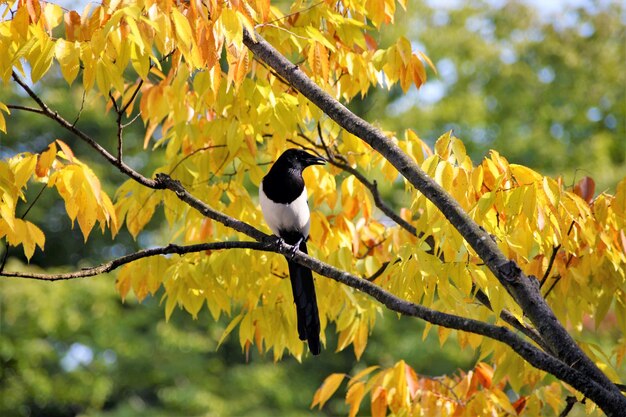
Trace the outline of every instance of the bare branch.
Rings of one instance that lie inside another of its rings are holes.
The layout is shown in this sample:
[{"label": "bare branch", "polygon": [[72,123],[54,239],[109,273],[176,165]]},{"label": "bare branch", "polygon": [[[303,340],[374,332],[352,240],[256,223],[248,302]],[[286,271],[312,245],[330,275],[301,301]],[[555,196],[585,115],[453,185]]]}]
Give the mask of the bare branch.
[{"label": "bare branch", "polygon": [[[13,72],[12,76],[16,83],[20,85],[24,90],[39,106],[41,110],[36,112],[46,116],[54,121],[62,127],[75,135],[88,144],[120,171],[136,181],[150,188],[156,188],[156,183],[155,181],[145,177],[112,155],[91,137],[66,120],[55,111],[51,110],[34,91]],[[24,108],[23,110],[32,111],[32,110]]]},{"label": "bare branch", "polygon": [[190,194],[182,185],[179,181],[173,179],[165,174],[157,174],[155,181],[156,185],[155,188],[162,189],[168,189],[174,192],[179,199],[185,202],[205,216],[209,218],[217,221],[228,227],[244,234],[258,241],[263,241],[267,240],[269,236],[252,226],[218,211],[214,209],[207,204]]},{"label": "bare branch", "polygon": [[189,253],[211,250],[234,249],[246,249],[267,250],[265,244],[257,242],[237,241],[225,241],[183,246],[172,244],[165,247],[154,248],[143,250],[127,255],[115,259],[97,266],[88,268],[84,268],[79,271],[69,273],[51,274],[45,274],[25,272],[0,272],[0,276],[48,281],[50,282],[62,280],[67,280],[90,277],[102,274],[107,273],[123,265],[143,258],[161,255],[173,254],[177,254],[181,255]]},{"label": "bare branch", "polygon": [[[545,342],[537,331],[537,330],[519,321],[510,311],[503,309],[500,313],[500,318],[511,326],[525,335],[532,340],[546,352],[553,354],[549,346]],[[480,289],[474,286],[475,288],[475,298],[482,304],[489,309],[493,311],[491,303],[487,295]]]},{"label": "bare branch", "polygon": [[25,106],[9,104],[8,103],[7,108],[17,110],[19,110],[31,112],[39,114],[46,115],[45,111],[41,110],[41,109]]},{"label": "bare branch", "polygon": [[86,91],[84,88],[83,90],[81,102],[81,105],[79,110],[74,121],[73,120],[72,126],[75,126],[78,122],[81,116],[84,109],[85,102],[86,96]]}]

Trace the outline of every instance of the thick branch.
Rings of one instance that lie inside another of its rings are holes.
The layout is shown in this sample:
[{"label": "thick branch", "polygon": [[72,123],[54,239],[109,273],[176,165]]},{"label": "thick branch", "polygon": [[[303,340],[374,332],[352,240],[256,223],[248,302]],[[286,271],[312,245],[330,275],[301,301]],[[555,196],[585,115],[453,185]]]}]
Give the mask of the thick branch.
[{"label": "thick branch", "polygon": [[473,221],[456,201],[438,184],[421,170],[419,166],[394,143],[379,130],[351,112],[317,85],[296,66],[283,56],[257,33],[254,39],[248,31],[244,29],[244,44],[250,49],[257,59],[264,62],[302,94],[342,127],[367,143],[384,157],[418,190],[440,210],[476,252],[521,307],[552,351],[556,353],[561,360],[589,375],[614,394],[619,394],[619,390],[608,378],[582,351],[571,336],[560,323],[541,295],[538,286],[523,273],[517,264],[506,258],[486,231]]}]

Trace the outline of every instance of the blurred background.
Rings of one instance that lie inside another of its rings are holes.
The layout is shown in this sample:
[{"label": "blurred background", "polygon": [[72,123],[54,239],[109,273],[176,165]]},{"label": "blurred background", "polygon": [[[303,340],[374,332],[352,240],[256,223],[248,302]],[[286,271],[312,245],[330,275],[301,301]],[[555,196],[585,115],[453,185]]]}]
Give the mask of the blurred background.
[{"label": "blurred background", "polygon": [[[47,283],[2,279],[0,285],[0,416],[201,416],[334,415],[346,412],[341,393],[320,412],[308,410],[315,390],[330,372],[351,373],[371,365],[388,366],[403,358],[423,375],[438,375],[472,367],[477,356],[471,351],[460,351],[451,340],[441,348],[435,334],[422,341],[422,323],[386,314],[380,320],[359,363],[350,349],[335,354],[336,338],[329,329],[327,349],[317,358],[306,357],[301,364],[289,357],[275,365],[270,355],[243,352],[235,335],[216,345],[229,322],[228,316],[215,323],[204,308],[197,320],[177,309],[167,324],[158,296],[138,303],[130,297],[124,304],[114,290],[114,274],[78,281]],[[409,1],[409,12],[398,11],[396,24],[384,29],[378,40],[384,47],[399,35],[409,36],[415,49],[426,52],[438,70],[422,88],[403,95],[400,89],[374,91],[349,106],[361,116],[387,130],[413,129],[430,144],[448,129],[464,141],[476,163],[491,149],[496,149],[511,162],[524,164],[547,175],[561,175],[568,185],[587,175],[595,178],[597,192],[614,191],[618,180],[626,176],[626,10],[623,2],[575,0],[477,1]],[[51,191],[31,183],[27,197],[30,202],[41,192],[41,196],[27,216],[45,231],[47,253],[36,252],[29,265],[50,272],[76,270],[167,240],[162,213],[156,216],[136,241],[122,231],[113,244],[110,237],[93,232],[86,246],[78,228],[72,229],[61,200]],[[23,151],[40,152],[58,137],[70,144],[75,154],[94,169],[110,196],[125,178],[111,170],[92,151],[40,116],[16,111],[8,121],[9,134],[0,137],[0,156],[5,157]],[[112,149],[115,142],[115,115],[105,113],[102,103],[76,86],[69,92],[60,75],[47,77],[35,88],[48,104],[72,121],[83,107],[78,125]],[[142,149],[143,133],[140,122],[125,130],[127,164],[148,174],[160,163]],[[7,250],[1,242],[0,257],[6,256],[8,271],[21,267],[21,248]],[[1,89],[0,100],[5,103],[28,102],[21,92]],[[613,337],[610,324],[595,336],[598,342]],[[391,189],[386,197],[393,203],[396,195]]]}]

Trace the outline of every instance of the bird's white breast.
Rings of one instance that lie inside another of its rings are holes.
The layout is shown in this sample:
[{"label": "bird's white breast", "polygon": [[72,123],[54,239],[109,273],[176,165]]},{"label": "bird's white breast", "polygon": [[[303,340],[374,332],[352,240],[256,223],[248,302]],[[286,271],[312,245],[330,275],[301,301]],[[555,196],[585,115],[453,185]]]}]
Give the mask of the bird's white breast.
[{"label": "bird's white breast", "polygon": [[261,182],[259,189],[259,199],[262,211],[266,222],[272,231],[276,236],[280,236],[280,231],[296,231],[301,233],[305,238],[308,237],[310,226],[310,215],[307,198],[307,191],[305,186],[299,197],[289,204],[284,204],[276,203],[269,199],[263,191],[263,183]]}]

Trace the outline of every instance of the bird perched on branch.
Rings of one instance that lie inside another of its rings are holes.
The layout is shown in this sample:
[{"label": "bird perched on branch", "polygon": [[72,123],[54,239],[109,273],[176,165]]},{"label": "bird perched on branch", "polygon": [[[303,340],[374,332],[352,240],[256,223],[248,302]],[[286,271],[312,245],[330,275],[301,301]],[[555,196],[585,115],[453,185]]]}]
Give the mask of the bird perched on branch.
[{"label": "bird perched on branch", "polygon": [[262,179],[259,189],[259,200],[265,220],[274,234],[289,244],[295,246],[293,254],[287,259],[293,295],[297,313],[297,327],[300,340],[307,340],[309,348],[312,354],[317,355],[321,352],[320,337],[320,323],[312,271],[308,268],[291,261],[296,248],[307,254],[306,241],[309,235],[310,223],[310,214],[307,193],[302,173],[305,168],[312,165],[323,165],[326,161],[322,158],[310,154],[302,150],[296,149],[288,149],[277,159],[266,176]]}]

